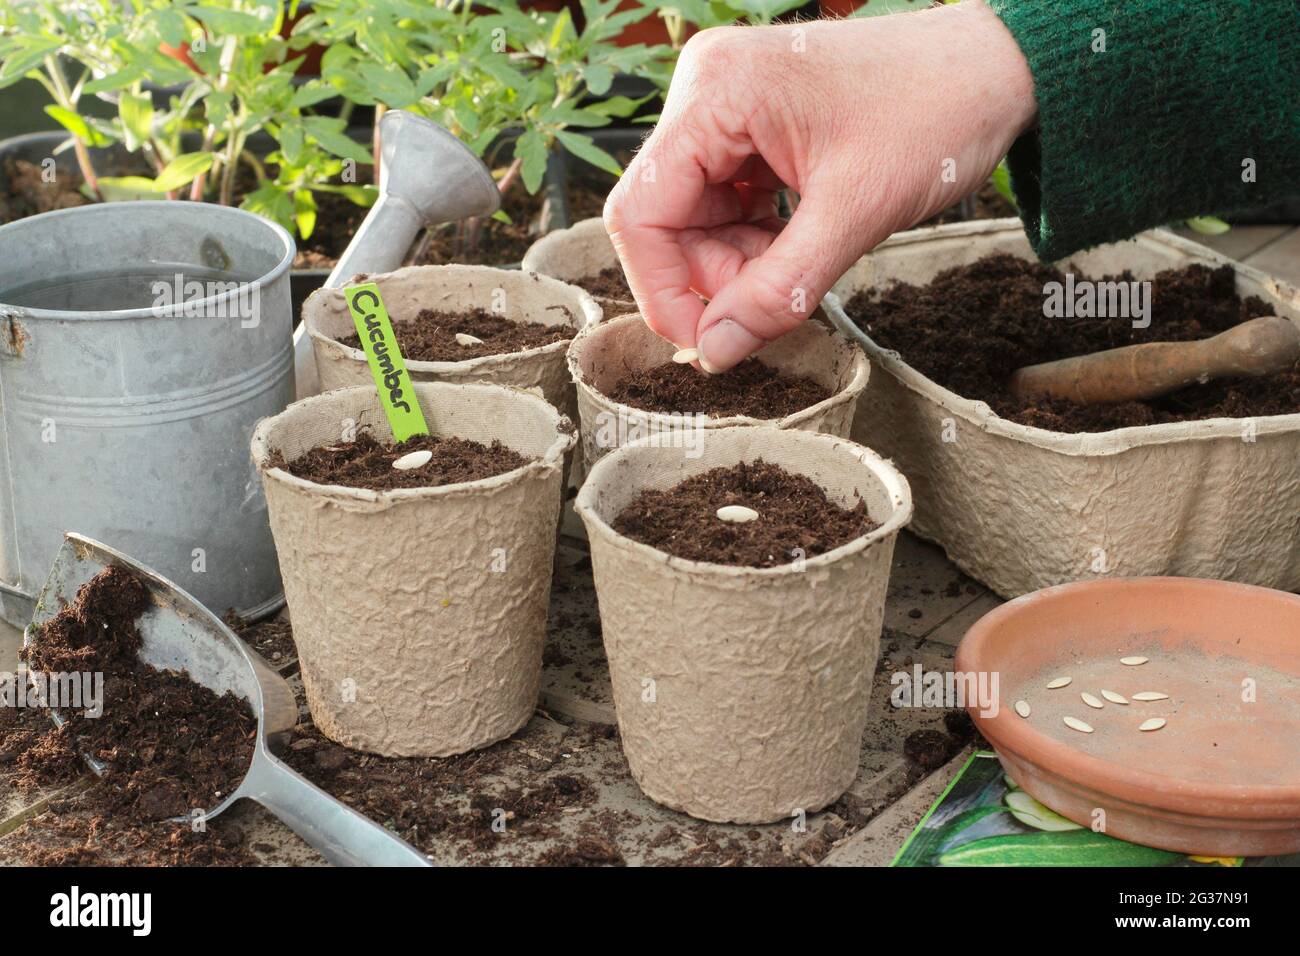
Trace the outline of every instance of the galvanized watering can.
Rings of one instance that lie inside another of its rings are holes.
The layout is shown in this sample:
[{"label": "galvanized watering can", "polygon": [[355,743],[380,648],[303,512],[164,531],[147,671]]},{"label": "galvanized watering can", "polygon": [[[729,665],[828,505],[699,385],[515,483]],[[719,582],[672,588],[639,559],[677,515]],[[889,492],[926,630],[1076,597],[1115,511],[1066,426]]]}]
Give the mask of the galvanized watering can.
[{"label": "galvanized watering can", "polygon": [[0,227],[0,616],[21,627],[31,618],[33,599],[69,528],[95,537],[156,568],[220,615],[230,608],[249,618],[269,613],[283,601],[280,578],[261,488],[247,452],[255,422],[282,410],[294,397],[289,271],[296,249],[286,230],[253,214],[213,204],[148,201],[94,205],[52,212]]},{"label": "galvanized watering can", "polygon": [[[283,228],[242,210],[204,203],[149,201],[94,205],[52,212],[0,227],[0,617],[20,627],[32,617],[33,599],[68,529],[104,542],[164,575],[218,614],[232,608],[245,618],[263,617],[284,603],[262,488],[247,452],[256,421],[281,412],[295,397],[295,348],[302,396],[318,391],[309,338],[294,335],[288,273],[296,248]],[[500,196],[484,164],[454,136],[425,118],[391,110],[381,123],[383,155],[379,197],[328,281],[338,286],[360,271],[386,271],[399,267],[421,226],[495,211]]]}]

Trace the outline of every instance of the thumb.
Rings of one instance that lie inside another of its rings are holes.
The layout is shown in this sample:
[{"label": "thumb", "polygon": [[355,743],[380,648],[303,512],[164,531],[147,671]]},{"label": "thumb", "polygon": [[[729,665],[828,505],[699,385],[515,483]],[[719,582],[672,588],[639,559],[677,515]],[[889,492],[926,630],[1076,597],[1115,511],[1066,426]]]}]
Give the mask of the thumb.
[{"label": "thumb", "polygon": [[843,221],[842,214],[805,197],[788,224],[763,253],[745,263],[731,280],[719,288],[699,320],[696,339],[700,364],[706,371],[716,373],[729,369],[769,342],[794,329],[812,313],[832,284],[861,254],[863,235],[852,245],[846,236],[839,236],[835,223]]}]

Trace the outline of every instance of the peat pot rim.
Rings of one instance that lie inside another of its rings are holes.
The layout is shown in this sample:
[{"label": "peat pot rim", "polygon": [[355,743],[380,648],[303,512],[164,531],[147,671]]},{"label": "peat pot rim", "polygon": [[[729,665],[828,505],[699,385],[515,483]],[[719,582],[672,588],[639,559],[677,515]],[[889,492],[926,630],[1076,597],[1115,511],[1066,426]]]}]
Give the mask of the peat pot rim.
[{"label": "peat pot rim", "polygon": [[[964,398],[938,384],[905,362],[898,352],[882,348],[850,319],[839,295],[830,291],[823,303],[837,329],[863,346],[873,362],[912,392],[951,412],[983,431],[1068,456],[1108,456],[1145,446],[1225,438],[1241,439],[1241,422],[1253,421],[1258,435],[1300,431],[1300,412],[1250,418],[1223,417],[1193,421],[1132,426],[1100,432],[1067,433],[1019,424],[998,415],[986,402]],[[1262,271],[1228,258],[1162,228],[1140,233],[1132,242],[1138,245],[1171,247],[1217,265],[1232,265],[1239,276],[1247,278],[1300,306],[1300,291]],[[948,224],[899,233],[877,246],[865,259],[883,251],[942,238],[976,238],[1024,231],[1018,217]]]},{"label": "peat pot rim", "polygon": [[[1030,723],[1019,718],[1011,707],[999,706],[996,716],[983,717],[975,706],[967,708],[980,731],[996,749],[1078,787],[1094,787],[1109,796],[1141,806],[1149,806],[1176,813],[1202,815],[1214,804],[1247,802],[1250,809],[1233,812],[1256,820],[1278,820],[1280,804],[1289,806],[1292,814],[1300,813],[1300,785],[1272,784],[1231,784],[1190,781],[1137,769],[1084,753],[1035,729]],[[956,650],[954,669],[962,674],[991,670],[989,656],[998,640],[1003,623],[1040,603],[1060,601],[1065,596],[1094,594],[1099,599],[1122,589],[1164,589],[1205,592],[1245,601],[1262,600],[1294,603],[1300,614],[1300,596],[1265,587],[1214,579],[1167,576],[1150,576],[1079,581],[1049,587],[1014,598],[984,615],[967,632]]]},{"label": "peat pot rim", "polygon": [[[561,256],[570,243],[596,243],[603,237],[611,252],[610,267],[620,264],[612,243],[605,228],[602,217],[597,216],[577,221],[564,228],[550,231],[533,242],[526,251],[520,264],[524,270],[539,272],[537,261],[551,255]],[[557,275],[561,280],[571,282],[584,277],[580,275],[571,280]],[[551,275],[555,273],[541,273]]]},{"label": "peat pot rim", "polygon": [[[612,450],[593,466],[574,501],[574,508],[589,530],[593,529],[609,543],[676,571],[721,582],[743,584],[781,578],[829,566],[863,551],[896,534],[910,522],[913,508],[912,495],[907,479],[886,459],[867,447],[834,435],[807,431],[765,429],[759,432],[748,426],[729,426],[716,431],[715,437],[761,438],[764,443],[820,445],[827,455],[840,454],[854,459],[882,485],[890,500],[892,512],[877,528],[823,554],[803,559],[802,570],[795,570],[793,562],[769,568],[748,567],[699,561],[678,557],[621,534],[601,515],[597,500],[597,486],[626,459],[642,455],[652,457],[657,454],[680,457],[681,449],[660,447],[658,436],[646,436]],[[737,460],[751,461],[764,457],[761,449],[747,450]],[[782,468],[809,478],[821,486],[815,477],[783,463]],[[726,463],[715,463],[711,467],[728,467]]]},{"label": "peat pot rim", "polygon": [[290,488],[322,499],[379,506],[379,510],[408,501],[437,499],[492,493],[524,481],[539,473],[562,468],[564,456],[577,442],[577,432],[569,419],[544,399],[530,390],[491,383],[413,382],[414,388],[427,417],[437,421],[432,411],[440,392],[471,390],[486,394],[510,393],[520,402],[534,405],[555,428],[556,437],[542,456],[508,472],[482,479],[423,488],[407,488],[382,491],[338,485],[325,485],[297,477],[282,469],[268,466],[267,461],[274,448],[271,439],[272,432],[287,420],[310,415],[315,407],[337,402],[340,397],[366,394],[370,405],[378,410],[378,395],[373,385],[350,386],[303,399],[290,405],[280,414],[259,422],[251,440],[251,453],[256,469],[264,478],[275,480]]},{"label": "peat pot rim", "polygon": [[[853,359],[852,374],[848,382],[834,390],[829,397],[783,417],[763,419],[740,415],[721,417],[703,416],[702,428],[713,429],[740,426],[755,426],[774,427],[779,430],[789,430],[804,422],[821,416],[831,409],[856,400],[866,388],[870,373],[870,363],[866,355],[852,340],[837,329],[823,326],[832,343],[852,350]],[[594,404],[614,410],[623,416],[639,417],[665,430],[681,427],[681,415],[651,411],[618,402],[586,381],[579,360],[580,354],[593,337],[618,334],[620,329],[643,323],[644,319],[639,312],[632,311],[585,327],[568,343],[567,362],[570,374],[576,388],[591,399]],[[761,351],[755,356],[761,359]]]},{"label": "peat pot rim", "polygon": [[[561,295],[573,296],[582,314],[573,315],[573,326],[579,334],[584,328],[600,323],[603,317],[602,308],[584,289],[548,275],[535,271],[466,264],[409,265],[387,273],[368,275],[366,281],[382,285],[385,281],[413,279],[442,275],[457,283],[463,279],[499,274],[512,282],[531,279]],[[564,352],[570,344],[570,339],[518,351],[504,352],[457,361],[428,361],[403,358],[408,371],[433,376],[466,375],[531,358]],[[364,350],[347,346],[320,329],[316,312],[310,308],[311,300],[321,297],[342,296],[342,287],[329,288],[323,287],[310,294],[303,308],[304,324],[308,335],[323,348],[334,351],[346,359],[368,365]],[[394,319],[395,326],[402,321]]]},{"label": "peat pot rim", "polygon": [[0,301],[0,309],[26,318],[66,321],[96,321],[187,318],[209,314],[227,300],[272,285],[289,271],[296,254],[296,244],[288,231],[278,224],[246,210],[213,203],[184,200],[138,200],[127,203],[96,203],[56,210],[25,218],[0,226],[0,241],[20,241],[22,229],[39,229],[60,217],[117,217],[126,213],[139,213],[164,217],[178,213],[184,215],[199,209],[205,210],[199,216],[230,219],[230,231],[261,229],[283,250],[277,263],[269,270],[253,279],[239,282],[242,287],[196,300],[183,301],[164,307],[148,306],[134,309],[100,310],[41,309],[10,305]]}]

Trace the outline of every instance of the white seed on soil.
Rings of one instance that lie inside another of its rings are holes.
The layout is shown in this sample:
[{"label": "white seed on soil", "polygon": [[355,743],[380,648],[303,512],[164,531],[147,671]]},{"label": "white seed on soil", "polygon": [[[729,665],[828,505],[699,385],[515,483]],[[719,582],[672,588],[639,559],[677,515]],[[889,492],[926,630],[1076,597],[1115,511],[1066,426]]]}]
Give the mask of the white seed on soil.
[{"label": "white seed on soil", "polygon": [[1071,716],[1064,716],[1063,721],[1068,728],[1084,733],[1093,733],[1093,727],[1083,721]]},{"label": "white seed on soil", "polygon": [[1113,691],[1103,689],[1101,692],[1102,697],[1106,700],[1116,704],[1126,705],[1130,702],[1122,695]]},{"label": "white seed on soil", "polygon": [[1169,695],[1159,692],[1145,691],[1132,695],[1132,700],[1145,702],[1163,700],[1169,699]]},{"label": "white seed on soil", "polygon": [[746,523],[760,518],[758,512],[745,506],[729,505],[717,508],[716,515],[722,521],[733,523]]},{"label": "white seed on soil", "polygon": [[1140,724],[1138,729],[1141,731],[1153,731],[1158,730],[1166,726],[1166,721],[1164,718],[1156,717],[1147,720]]},{"label": "white seed on soil", "polygon": [[1084,691],[1080,696],[1084,703],[1095,709],[1101,709],[1104,705],[1102,701],[1095,696]]},{"label": "white seed on soil", "polygon": [[1067,686],[1071,683],[1072,678],[1067,676],[1065,677],[1059,677],[1052,680],[1046,685],[1047,689],[1058,689]]},{"label": "white seed on soil", "polygon": [[1027,701],[1023,700],[1017,700],[1014,706],[1016,713],[1023,718],[1028,718],[1031,713],[1031,708]]},{"label": "white seed on soil", "polygon": [[688,364],[698,360],[699,354],[698,349],[694,348],[684,348],[675,352],[672,358],[673,362],[679,364]]},{"label": "white seed on soil", "polygon": [[1138,656],[1132,656],[1128,657],[1120,658],[1120,663],[1130,666],[1135,666],[1144,664],[1148,661],[1148,657]]},{"label": "white seed on soil", "polygon": [[455,333],[455,341],[462,346],[470,346],[483,344],[483,340],[467,333]]},{"label": "white seed on soil", "polygon": [[397,459],[392,463],[392,467],[399,470],[409,470],[421,467],[429,462],[433,456],[431,450],[418,450],[402,456]]}]

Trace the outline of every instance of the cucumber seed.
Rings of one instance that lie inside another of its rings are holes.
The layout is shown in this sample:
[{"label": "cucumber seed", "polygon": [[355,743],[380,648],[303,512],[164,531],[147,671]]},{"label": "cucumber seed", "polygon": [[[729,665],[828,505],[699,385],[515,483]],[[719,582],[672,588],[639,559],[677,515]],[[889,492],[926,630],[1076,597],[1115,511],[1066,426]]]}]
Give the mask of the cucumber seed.
[{"label": "cucumber seed", "polygon": [[429,462],[433,458],[432,451],[426,449],[414,451],[398,458],[392,463],[392,467],[399,470],[409,470],[421,467]]}]

